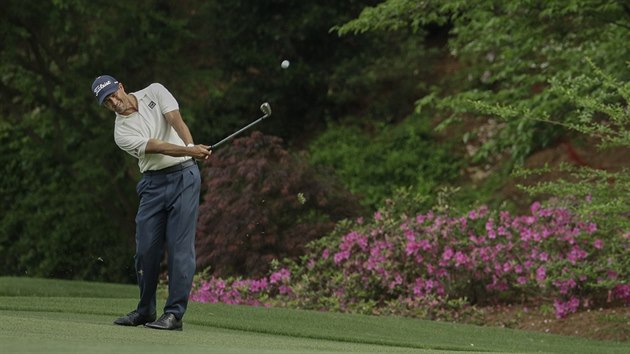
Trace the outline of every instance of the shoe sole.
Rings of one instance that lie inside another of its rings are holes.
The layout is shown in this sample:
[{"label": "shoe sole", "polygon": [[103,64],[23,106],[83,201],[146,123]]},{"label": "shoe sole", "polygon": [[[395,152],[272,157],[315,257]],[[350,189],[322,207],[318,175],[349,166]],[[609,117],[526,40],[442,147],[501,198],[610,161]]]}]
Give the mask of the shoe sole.
[{"label": "shoe sole", "polygon": [[178,328],[174,328],[172,329],[159,327],[147,326],[145,323],[144,327],[146,328],[160,330],[180,331],[184,330],[183,329],[183,326]]},{"label": "shoe sole", "polygon": [[[144,325],[147,323],[133,324],[123,323],[119,323],[113,322],[113,324],[121,326],[135,327]],[[149,322],[151,322],[150,320]]]}]

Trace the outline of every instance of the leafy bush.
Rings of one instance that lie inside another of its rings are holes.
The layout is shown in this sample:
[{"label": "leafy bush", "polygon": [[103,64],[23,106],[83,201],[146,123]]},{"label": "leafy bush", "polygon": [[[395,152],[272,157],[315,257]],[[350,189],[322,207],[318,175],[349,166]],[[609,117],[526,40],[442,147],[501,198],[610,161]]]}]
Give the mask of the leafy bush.
[{"label": "leafy bush", "polygon": [[[137,165],[129,162],[111,141],[111,132],[104,133],[81,145],[84,149],[66,147],[41,149],[27,129],[17,129],[12,125],[0,124],[0,145],[3,149],[0,159],[0,198],[2,205],[0,216],[0,275],[11,275],[120,282],[131,282],[135,277],[133,266],[134,234],[133,214],[137,205],[137,197],[133,189],[133,179],[126,173],[130,169],[137,170]],[[49,113],[42,113],[42,121],[53,121]],[[41,140],[43,146],[52,146],[51,140]],[[62,142],[66,141],[53,134],[50,138]],[[78,135],[79,127],[75,127],[74,133]]]},{"label": "leafy bush", "polygon": [[271,276],[252,280],[237,279],[200,281],[193,293],[192,299],[202,301],[224,301],[227,292],[231,303],[246,303],[374,314],[392,314],[439,319],[454,319],[470,313],[471,305],[502,302],[537,301],[553,301],[557,317],[563,317],[579,308],[603,304],[607,301],[630,301],[630,287],[627,283],[629,268],[623,264],[622,257],[630,247],[630,234],[598,235],[596,224],[578,217],[562,207],[545,208],[534,202],[528,215],[512,215],[508,212],[491,212],[483,206],[459,217],[430,212],[410,217],[397,217],[384,210],[376,212],[372,221],[358,219],[355,223],[343,222],[330,235],[309,244],[308,253],[297,262],[275,263]]},{"label": "leafy bush", "polygon": [[250,136],[235,140],[233,144],[216,152],[203,168],[203,201],[200,206],[197,234],[197,264],[201,269],[211,266],[215,275],[263,275],[273,259],[298,257],[303,254],[303,247],[306,243],[331,231],[338,220],[356,215],[361,210],[356,199],[333,180],[315,171],[301,157],[293,155],[282,148],[280,138],[269,136],[254,131]]},{"label": "leafy bush", "polygon": [[[337,126],[330,128],[313,142],[309,148],[310,154],[310,162],[317,166],[328,168],[338,175],[349,190],[360,197],[363,205],[373,207],[380,205],[389,197],[393,195],[396,189],[410,187],[418,194],[430,195],[439,186],[453,181],[458,177],[461,163],[448,144],[438,144],[433,136],[428,133],[429,128],[418,124],[414,117],[407,122],[396,128],[386,126],[378,127],[379,133],[373,137],[361,131],[357,128]],[[427,200],[427,207],[435,201]]]},{"label": "leafy bush", "polygon": [[[630,132],[629,128],[630,116],[627,108],[630,101],[630,84],[601,70],[591,60],[586,60],[590,65],[590,71],[577,77],[569,77],[551,81],[551,91],[566,100],[566,105],[571,107],[577,113],[575,118],[557,119],[551,116],[541,117],[523,115],[531,119],[539,119],[552,124],[564,126],[589,138],[589,142],[597,145],[602,150],[608,149],[607,154],[617,154],[623,156],[630,152]],[[525,176],[529,174],[545,174],[549,172],[562,172],[567,177],[550,179],[534,185],[523,186],[523,189],[533,195],[546,193],[557,196],[571,196],[583,198],[589,198],[590,202],[570,205],[576,213],[592,216],[603,230],[614,233],[630,230],[630,202],[630,180],[628,168],[615,167],[603,168],[562,164],[555,170],[544,168],[533,170],[517,171],[519,175]],[[506,107],[497,107],[492,111],[499,115],[505,115],[512,108]]]},{"label": "leafy bush", "polygon": [[423,28],[437,24],[449,29],[447,48],[461,69],[450,72],[432,94],[418,100],[418,108],[434,105],[446,119],[445,124],[473,116],[481,118],[478,127],[483,127],[487,116],[481,115],[476,103],[481,102],[490,106],[509,104],[514,114],[505,117],[501,129],[476,152],[478,158],[488,158],[508,152],[513,160],[521,161],[537,148],[551,144],[563,131],[556,126],[541,123],[526,117],[579,118],[582,112],[566,104],[565,99],[548,88],[553,80],[572,81],[588,71],[588,63],[579,59],[588,57],[606,72],[624,75],[623,80],[627,81],[627,60],[630,50],[625,44],[628,33],[628,12],[625,2],[589,0],[563,1],[533,1],[526,4],[517,0],[496,2],[480,0],[456,0],[444,2],[426,2],[419,5],[417,1],[399,0],[385,0],[374,6],[367,6],[357,18],[335,29],[342,35],[370,32],[380,35],[406,28],[417,31],[419,39],[424,36]]}]

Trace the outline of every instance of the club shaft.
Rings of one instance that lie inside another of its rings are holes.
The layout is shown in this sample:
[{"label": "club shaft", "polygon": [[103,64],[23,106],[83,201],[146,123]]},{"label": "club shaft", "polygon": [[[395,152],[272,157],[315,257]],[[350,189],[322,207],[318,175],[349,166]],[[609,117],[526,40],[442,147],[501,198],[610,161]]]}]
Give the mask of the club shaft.
[{"label": "club shaft", "polygon": [[256,120],[244,127],[235,132],[218,142],[210,146],[210,150],[212,150],[223,144],[244,131],[257,124],[261,121],[268,117],[268,114],[265,114],[265,115]]}]

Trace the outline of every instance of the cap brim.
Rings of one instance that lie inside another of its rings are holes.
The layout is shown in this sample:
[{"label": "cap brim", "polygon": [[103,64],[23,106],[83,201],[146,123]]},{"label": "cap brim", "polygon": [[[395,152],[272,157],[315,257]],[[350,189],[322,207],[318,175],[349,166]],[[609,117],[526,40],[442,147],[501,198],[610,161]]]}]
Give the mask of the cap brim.
[{"label": "cap brim", "polygon": [[98,100],[100,105],[102,105],[106,97],[115,92],[119,89],[119,85],[118,82],[114,82],[114,83],[103,89],[99,93]]}]

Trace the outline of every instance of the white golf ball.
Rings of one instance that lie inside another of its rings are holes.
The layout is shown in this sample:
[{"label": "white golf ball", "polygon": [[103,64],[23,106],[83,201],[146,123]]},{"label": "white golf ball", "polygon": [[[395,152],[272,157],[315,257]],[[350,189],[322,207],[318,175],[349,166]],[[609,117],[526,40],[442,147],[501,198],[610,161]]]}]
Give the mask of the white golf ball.
[{"label": "white golf ball", "polygon": [[286,69],[289,67],[290,63],[288,60],[284,60],[283,62],[282,60],[281,67],[281,68]]}]

